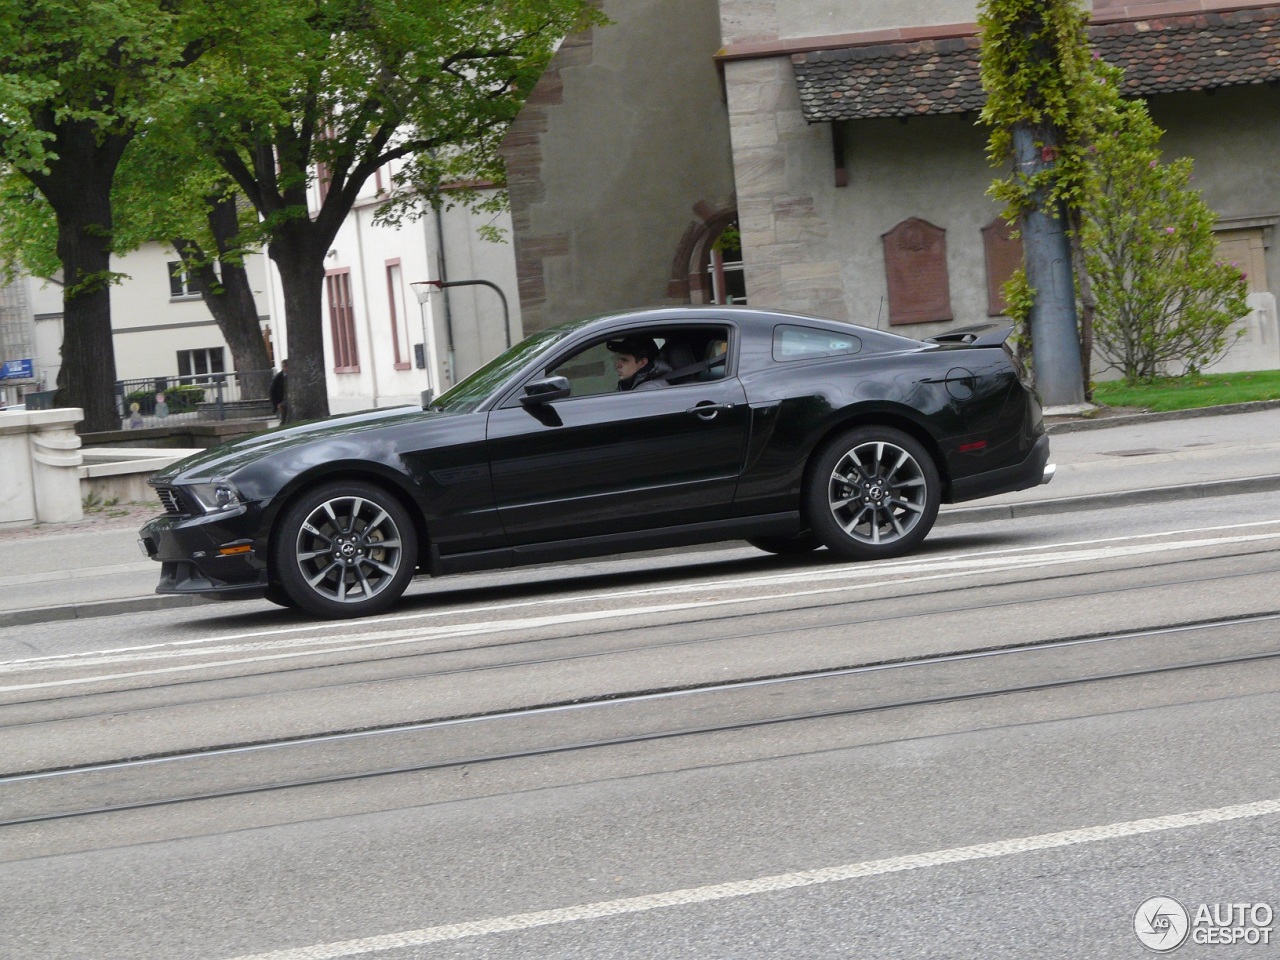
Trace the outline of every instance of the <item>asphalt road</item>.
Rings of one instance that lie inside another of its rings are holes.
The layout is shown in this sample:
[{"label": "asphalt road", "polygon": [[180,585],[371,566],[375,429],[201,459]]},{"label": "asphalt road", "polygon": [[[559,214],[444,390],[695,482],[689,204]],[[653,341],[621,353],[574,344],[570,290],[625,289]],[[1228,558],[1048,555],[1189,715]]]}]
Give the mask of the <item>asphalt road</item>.
[{"label": "asphalt road", "polygon": [[[483,957],[1136,957],[1149,955],[1132,929],[1140,903],[1161,894],[1187,904],[1280,903],[1280,735],[1273,720],[1280,705],[1280,493],[1260,493],[941,527],[919,555],[880,565],[780,559],[732,548],[426,582],[388,617],[322,625],[258,604],[190,607],[24,626],[0,654],[0,958]],[[1188,940],[1175,957],[1267,957],[1277,945],[1205,945]]]}]

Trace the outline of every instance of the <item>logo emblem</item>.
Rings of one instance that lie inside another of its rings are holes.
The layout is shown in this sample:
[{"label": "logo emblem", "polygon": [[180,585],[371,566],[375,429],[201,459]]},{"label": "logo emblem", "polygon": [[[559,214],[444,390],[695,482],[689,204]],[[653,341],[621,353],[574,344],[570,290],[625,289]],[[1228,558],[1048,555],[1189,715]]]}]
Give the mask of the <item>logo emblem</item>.
[{"label": "logo emblem", "polygon": [[1186,910],[1180,902],[1170,897],[1158,896],[1144,901],[1136,910],[1133,922],[1135,934],[1144,947],[1159,953],[1171,951],[1182,945],[1189,933],[1190,919]]}]

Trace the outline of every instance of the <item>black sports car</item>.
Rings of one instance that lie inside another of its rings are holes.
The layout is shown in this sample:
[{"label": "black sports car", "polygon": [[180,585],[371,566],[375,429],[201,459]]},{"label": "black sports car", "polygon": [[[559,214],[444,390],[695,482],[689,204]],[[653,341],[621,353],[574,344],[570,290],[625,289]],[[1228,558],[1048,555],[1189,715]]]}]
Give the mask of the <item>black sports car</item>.
[{"label": "black sports car", "polygon": [[158,592],[265,598],[324,617],[351,617],[382,611],[397,600],[415,573],[438,574],[741,538],[768,552],[798,553],[822,547],[853,560],[893,557],[918,546],[933,525],[939,506],[1044,484],[1053,474],[1039,404],[1006,342],[1009,327],[961,330],[923,342],[850,324],[747,308],[701,307],[645,310],[568,323],[533,334],[423,407],[381,409],[273,430],[192,456],[151,479],[167,512],[141,528],[147,554],[163,564]]}]

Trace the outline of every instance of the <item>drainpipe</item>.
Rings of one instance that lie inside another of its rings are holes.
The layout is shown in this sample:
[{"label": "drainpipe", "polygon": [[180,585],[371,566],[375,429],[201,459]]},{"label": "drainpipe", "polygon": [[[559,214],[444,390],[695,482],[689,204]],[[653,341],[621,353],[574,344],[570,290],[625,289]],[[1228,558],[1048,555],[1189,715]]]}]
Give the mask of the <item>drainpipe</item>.
[{"label": "drainpipe", "polygon": [[441,205],[438,189],[433,195],[432,202],[435,220],[438,252],[438,275],[444,295],[444,310],[447,342],[446,351],[449,384],[451,385],[457,381],[455,347],[451,308],[451,297],[444,283],[448,278]]}]

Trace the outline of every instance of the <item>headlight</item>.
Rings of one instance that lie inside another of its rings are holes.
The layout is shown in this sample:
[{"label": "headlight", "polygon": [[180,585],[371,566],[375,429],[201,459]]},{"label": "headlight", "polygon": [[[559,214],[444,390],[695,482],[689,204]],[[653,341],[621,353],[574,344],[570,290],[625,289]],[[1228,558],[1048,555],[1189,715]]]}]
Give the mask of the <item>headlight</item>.
[{"label": "headlight", "polygon": [[217,480],[207,483],[188,484],[184,488],[198,502],[206,513],[214,513],[232,508],[244,502],[238,490],[228,481]]}]

